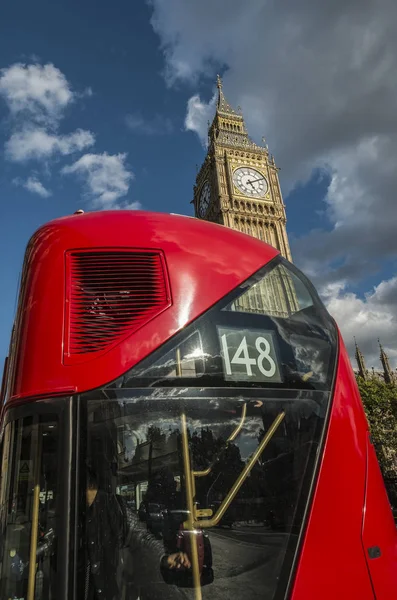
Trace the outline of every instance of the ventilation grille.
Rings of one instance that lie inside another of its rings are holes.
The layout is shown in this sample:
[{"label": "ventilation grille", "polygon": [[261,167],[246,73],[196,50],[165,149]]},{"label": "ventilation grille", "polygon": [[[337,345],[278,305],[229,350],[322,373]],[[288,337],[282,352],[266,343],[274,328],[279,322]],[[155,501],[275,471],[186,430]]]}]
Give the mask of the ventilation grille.
[{"label": "ventilation grille", "polygon": [[92,251],[90,252],[71,252],[68,256],[69,306],[67,355],[71,356],[103,351],[126,335],[129,335],[164,310],[170,303],[165,269],[162,254],[154,252],[110,252]]}]

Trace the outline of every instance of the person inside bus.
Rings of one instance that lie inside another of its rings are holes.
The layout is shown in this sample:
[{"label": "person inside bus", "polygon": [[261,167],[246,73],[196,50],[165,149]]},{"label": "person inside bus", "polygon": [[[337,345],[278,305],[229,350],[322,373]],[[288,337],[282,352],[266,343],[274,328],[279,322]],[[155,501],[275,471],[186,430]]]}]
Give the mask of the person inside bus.
[{"label": "person inside bus", "polygon": [[133,588],[137,590],[160,575],[167,582],[170,571],[179,571],[191,568],[188,556],[181,552],[165,555],[163,544],[142,528],[136,515],[126,504],[121,496],[106,493],[99,488],[96,475],[92,468],[88,468],[86,498],[87,507],[86,524],[87,563],[85,574],[85,600],[117,600],[121,597],[120,580],[127,586],[132,580]]}]

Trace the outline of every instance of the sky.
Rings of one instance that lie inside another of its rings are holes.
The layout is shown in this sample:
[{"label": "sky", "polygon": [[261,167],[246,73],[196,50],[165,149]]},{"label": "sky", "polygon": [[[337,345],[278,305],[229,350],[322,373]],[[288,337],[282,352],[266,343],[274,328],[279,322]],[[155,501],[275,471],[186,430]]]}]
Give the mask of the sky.
[{"label": "sky", "polygon": [[217,73],[222,74],[225,94],[232,106],[241,105],[250,136],[259,144],[264,137],[276,159],[287,212],[287,226],[294,263],[311,278],[340,328],[352,358],[355,335],[369,366],[379,367],[378,337],[388,353],[392,367],[397,368],[397,166],[397,3],[393,0],[286,0],[282,3],[268,0],[120,0],[115,4],[102,0],[68,1],[18,0],[2,2],[0,10],[0,271],[2,286],[0,318],[0,362],[7,354],[24,251],[29,238],[42,223],[78,210],[137,209],[193,215],[191,203],[196,170],[205,156],[207,121],[213,116]]}]

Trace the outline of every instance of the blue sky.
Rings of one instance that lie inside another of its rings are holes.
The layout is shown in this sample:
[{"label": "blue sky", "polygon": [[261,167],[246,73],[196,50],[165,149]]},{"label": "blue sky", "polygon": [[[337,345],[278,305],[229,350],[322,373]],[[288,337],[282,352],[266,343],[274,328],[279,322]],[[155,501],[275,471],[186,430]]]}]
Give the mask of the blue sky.
[{"label": "blue sky", "polygon": [[[212,108],[216,71],[224,73],[224,90],[232,104],[241,104],[251,136],[259,143],[264,133],[279,165],[288,219],[288,228],[295,261],[313,278],[351,343],[352,336],[359,328],[363,347],[373,362],[377,358],[376,338],[379,334],[395,361],[396,305],[392,299],[395,282],[396,247],[383,220],[365,247],[385,246],[373,259],[360,250],[360,239],[374,221],[370,193],[380,173],[368,173],[368,163],[390,149],[392,140],[382,138],[382,127],[370,110],[355,100],[358,111],[364,111],[362,125],[335,126],[347,118],[352,99],[341,95],[336,81],[344,74],[342,64],[326,100],[319,95],[308,110],[307,93],[322,88],[321,71],[313,72],[305,90],[300,89],[303,71],[290,74],[291,60],[280,63],[282,56],[270,62],[267,42],[246,34],[259,25],[265,1],[251,0],[242,18],[238,2],[235,14],[214,25],[218,7],[227,10],[232,4],[221,0],[216,7],[206,1],[186,3],[181,0],[153,0],[147,3],[122,0],[113,4],[101,0],[78,3],[21,0],[0,8],[0,236],[2,296],[0,316],[0,362],[6,354],[14,314],[17,286],[24,250],[30,235],[44,222],[80,209],[127,207],[192,215],[192,191],[196,170],[206,153],[200,141]],[[266,20],[274,18],[274,30],[289,43],[280,13],[267,13]],[[386,198],[383,203],[387,223],[397,214]],[[313,35],[304,56],[316,56],[317,35]],[[295,22],[304,32],[318,16],[314,9],[306,23]],[[366,219],[359,230],[351,217],[359,211]],[[49,97],[41,94],[44,79],[50,87]],[[334,23],[345,16],[342,5]],[[376,126],[365,130],[370,117]],[[293,76],[298,77],[290,94]],[[328,50],[324,61],[336,50]]]}]

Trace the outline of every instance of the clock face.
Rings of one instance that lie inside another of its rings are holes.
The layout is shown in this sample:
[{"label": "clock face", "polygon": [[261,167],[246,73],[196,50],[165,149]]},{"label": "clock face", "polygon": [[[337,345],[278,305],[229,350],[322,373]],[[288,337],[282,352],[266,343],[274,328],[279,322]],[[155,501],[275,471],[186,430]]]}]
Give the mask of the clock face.
[{"label": "clock face", "polygon": [[234,170],[233,179],[234,183],[239,190],[245,195],[252,197],[264,197],[268,189],[268,184],[263,174],[253,168],[247,167],[242,167]]},{"label": "clock face", "polygon": [[207,182],[209,181],[205,182],[201,190],[201,191],[198,204],[198,214],[201,218],[205,216],[207,212],[210,203],[210,199],[211,193],[209,182]]}]

